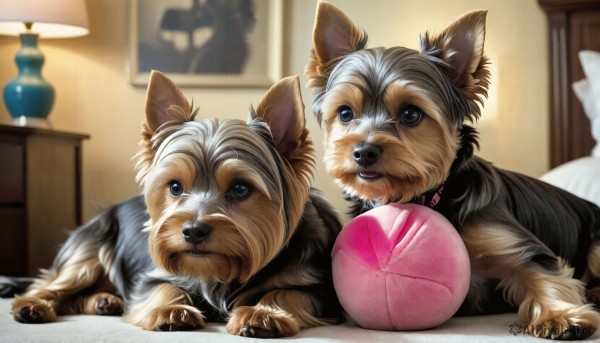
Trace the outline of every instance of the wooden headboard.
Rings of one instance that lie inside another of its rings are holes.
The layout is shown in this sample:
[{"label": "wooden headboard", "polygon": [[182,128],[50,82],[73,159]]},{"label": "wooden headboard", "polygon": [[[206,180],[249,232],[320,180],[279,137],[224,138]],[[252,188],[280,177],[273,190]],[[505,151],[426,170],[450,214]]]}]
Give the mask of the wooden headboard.
[{"label": "wooden headboard", "polygon": [[578,56],[579,50],[591,50],[600,51],[600,0],[538,0],[539,5],[545,10],[548,17],[549,37],[550,87],[549,91],[550,105],[549,123],[550,133],[550,168],[555,167],[570,160],[589,155],[595,143],[591,135],[590,123],[584,112],[583,108],[571,88],[572,82],[584,79],[584,74]]}]

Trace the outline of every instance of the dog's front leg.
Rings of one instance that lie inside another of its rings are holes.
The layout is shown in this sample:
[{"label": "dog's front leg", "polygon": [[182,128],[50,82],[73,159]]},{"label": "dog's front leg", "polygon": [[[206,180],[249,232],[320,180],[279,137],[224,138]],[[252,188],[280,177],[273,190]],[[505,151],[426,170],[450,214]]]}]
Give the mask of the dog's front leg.
[{"label": "dog's front leg", "polygon": [[125,317],[125,321],[138,326],[146,330],[159,331],[183,331],[199,329],[205,327],[204,317],[198,309],[192,306],[192,302],[189,295],[175,285],[170,283],[163,283],[142,294],[136,294],[133,305]]},{"label": "dog's front leg", "polygon": [[569,267],[536,237],[523,227],[506,212],[501,215],[485,215],[469,220],[461,230],[461,235],[465,243],[471,259],[473,275],[500,279],[499,287],[503,288],[506,300],[519,307],[518,312],[519,321],[527,327],[530,333],[536,336],[557,339],[580,339],[593,335],[600,323],[600,314],[594,310],[592,305],[586,303],[584,284],[579,280],[573,278],[573,270]]},{"label": "dog's front leg", "polygon": [[325,320],[317,318],[318,309],[316,307],[322,302],[305,292],[294,290],[278,290],[267,293],[255,306],[244,306],[236,307],[232,312],[227,324],[227,329],[231,334],[249,337],[269,338],[278,337],[287,337],[295,335],[302,329],[316,326],[332,324]]},{"label": "dog's front leg", "polygon": [[104,267],[96,256],[98,252],[88,246],[82,247],[75,247],[67,241],[63,252],[57,257],[52,268],[47,271],[29,287],[26,293],[16,298],[12,305],[11,311],[15,320],[25,323],[44,323],[56,321],[58,314],[73,314],[77,313],[117,315],[122,313],[123,307],[121,299],[114,294],[114,287],[108,285],[104,290],[109,292],[103,292],[83,297],[79,294],[85,289],[91,287],[101,289],[97,284],[111,284],[102,276],[104,272]]}]

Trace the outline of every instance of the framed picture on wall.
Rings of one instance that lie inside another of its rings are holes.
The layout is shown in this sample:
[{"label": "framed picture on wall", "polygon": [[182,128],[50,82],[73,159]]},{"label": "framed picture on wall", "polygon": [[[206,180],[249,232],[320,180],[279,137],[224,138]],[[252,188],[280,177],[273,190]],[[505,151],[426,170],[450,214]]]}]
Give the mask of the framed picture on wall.
[{"label": "framed picture on wall", "polygon": [[143,86],[147,85],[151,70],[158,70],[166,74],[180,86],[235,87],[267,87],[279,79],[282,73],[282,0],[130,0],[129,67],[131,84]]}]

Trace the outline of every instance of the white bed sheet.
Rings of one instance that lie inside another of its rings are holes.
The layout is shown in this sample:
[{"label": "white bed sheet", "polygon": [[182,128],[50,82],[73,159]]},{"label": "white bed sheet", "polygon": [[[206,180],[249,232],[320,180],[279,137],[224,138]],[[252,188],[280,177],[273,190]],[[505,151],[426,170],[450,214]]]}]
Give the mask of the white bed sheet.
[{"label": "white bed sheet", "polygon": [[540,177],[540,179],[551,184],[568,191],[599,206],[600,206],[600,157],[594,157],[590,156],[577,159],[558,166]]}]

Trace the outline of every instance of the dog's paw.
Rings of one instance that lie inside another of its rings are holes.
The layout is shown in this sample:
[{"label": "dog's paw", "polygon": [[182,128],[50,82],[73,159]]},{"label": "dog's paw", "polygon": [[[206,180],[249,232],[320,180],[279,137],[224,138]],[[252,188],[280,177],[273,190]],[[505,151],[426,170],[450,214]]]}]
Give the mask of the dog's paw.
[{"label": "dog's paw", "polygon": [[300,328],[295,319],[288,313],[282,310],[276,310],[271,308],[258,306],[251,307],[249,306],[244,306],[234,309],[226,326],[228,332],[232,334],[247,337],[265,338],[284,337],[292,336],[298,333]]},{"label": "dog's paw", "polygon": [[85,314],[101,315],[112,315],[114,316],[122,314],[124,309],[124,304],[121,298],[115,295],[108,293],[97,293],[87,298],[86,297],[84,311]]},{"label": "dog's paw", "polygon": [[204,318],[200,311],[190,306],[182,305],[174,305],[170,306],[165,306],[154,310],[151,316],[154,319],[150,325],[150,327],[145,329],[159,331],[187,331],[204,328],[205,325]]},{"label": "dog's paw", "polygon": [[11,312],[15,320],[22,323],[47,323],[56,321],[56,313],[50,302],[42,299],[31,297],[21,297],[23,298],[18,298],[13,302]]}]

